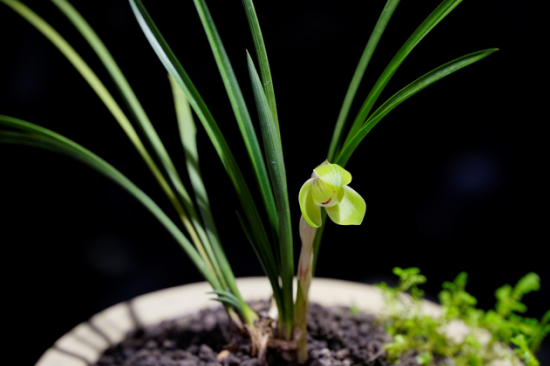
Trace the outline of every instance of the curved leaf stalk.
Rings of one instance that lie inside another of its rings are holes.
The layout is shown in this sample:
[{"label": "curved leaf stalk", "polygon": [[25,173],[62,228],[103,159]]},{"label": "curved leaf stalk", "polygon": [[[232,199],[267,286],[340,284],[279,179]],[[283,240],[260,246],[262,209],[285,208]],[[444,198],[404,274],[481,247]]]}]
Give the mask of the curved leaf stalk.
[{"label": "curved leaf stalk", "polygon": [[408,85],[395,94],[390,98],[375,111],[360,130],[356,134],[347,145],[345,145],[335,162],[341,166],[344,167],[359,144],[375,125],[396,107],[409,98],[420,91],[439,80],[494,53],[498,49],[489,49],[478,51],[461,57],[443,65],[431,71]]},{"label": "curved leaf stalk", "polygon": [[80,145],[52,131],[28,122],[11,117],[0,115],[0,124],[26,133],[17,135],[12,132],[0,131],[0,142],[22,144],[43,148],[72,157],[92,167],[124,188],[136,198],[151,212],[179,243],[207,281],[215,288],[219,288],[220,284],[214,273],[194,247],[180,230],[158,206],[155,202],[133,183],[115,168],[93,153]]},{"label": "curved leaf stalk", "polygon": [[214,271],[213,266],[203,245],[193,225],[189,219],[185,210],[169,184],[143,144],[137,133],[124,113],[100,80],[87,64],[59,33],[40,17],[22,3],[16,0],[0,0],[10,7],[34,26],[55,45],[77,70],[93,89],[120,125],[149,168],[174,207],[197,249],[209,267]]},{"label": "curved leaf stalk", "polygon": [[346,146],[359,130],[365,121],[375,103],[382,92],[393,76],[405,59],[421,40],[441,21],[457,6],[463,1],[461,0],[444,0],[426,19],[415,31],[409,38],[392,59],[375,84],[368,95],[355,119],[351,128],[343,145]]},{"label": "curved leaf stalk", "polygon": [[337,153],[338,145],[341,144],[341,135],[347,119],[353,101],[367,67],[388,23],[400,1],[401,0],[388,0],[377,22],[360,59],[347,91],[343,104],[339,113],[338,117],[332,137],[328,153],[327,160],[332,161]]}]

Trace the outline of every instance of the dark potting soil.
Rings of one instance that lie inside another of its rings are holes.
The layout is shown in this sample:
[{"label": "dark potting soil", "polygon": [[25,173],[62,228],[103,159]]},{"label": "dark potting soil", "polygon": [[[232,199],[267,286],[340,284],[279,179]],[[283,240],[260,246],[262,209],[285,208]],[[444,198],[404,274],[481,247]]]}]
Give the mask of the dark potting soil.
[{"label": "dark potting soil", "polygon": [[[119,345],[106,351],[94,366],[258,366],[258,362],[251,354],[251,343],[247,335],[230,323],[224,309],[221,307],[212,309],[204,309],[198,313],[131,332]],[[383,328],[375,322],[375,316],[371,314],[354,315],[348,308],[327,308],[312,303],[308,318],[308,343],[309,355],[308,366],[387,366],[383,344],[391,340]],[[280,349],[269,348],[267,355],[268,365],[283,366],[293,366],[293,363],[285,360]],[[402,358],[398,366],[418,366],[414,357]],[[261,314],[266,312],[268,302],[259,302],[251,306]]]}]

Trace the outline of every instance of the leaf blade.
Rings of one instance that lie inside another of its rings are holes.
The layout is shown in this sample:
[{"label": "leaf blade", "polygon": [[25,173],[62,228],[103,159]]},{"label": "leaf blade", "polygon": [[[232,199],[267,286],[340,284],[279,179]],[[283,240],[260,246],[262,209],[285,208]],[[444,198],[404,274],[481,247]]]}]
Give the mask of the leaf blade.
[{"label": "leaf blade", "polygon": [[262,134],[267,160],[271,162],[269,165],[269,171],[274,192],[278,215],[279,229],[278,233],[281,264],[281,269],[280,274],[282,282],[283,300],[285,309],[282,315],[285,319],[285,329],[287,332],[287,339],[291,336],[293,317],[293,286],[294,268],[293,249],[292,230],[286,173],[284,161],[283,150],[278,128],[274,120],[269,103],[263,89],[262,83],[250,56],[247,51],[247,56],[248,66],[257,108],[260,121]]},{"label": "leaf blade", "polygon": [[219,238],[211,212],[207,192],[202,177],[199,166],[199,158],[196,143],[196,129],[189,105],[182,90],[170,76],[169,78],[171,86],[179,131],[182,144],[184,148],[184,152],[186,164],[192,188],[195,194],[195,199],[199,208],[205,228],[203,232],[208,238],[205,242],[205,248],[211,260],[214,269],[218,276],[223,287],[227,288],[228,284],[225,277],[232,275],[231,269],[226,267],[224,272],[222,269],[218,259],[217,251],[213,250],[214,246],[219,247]]},{"label": "leaf blade", "polygon": [[[108,109],[124,131],[148,167],[170,201],[174,207],[187,230],[193,242],[209,266],[211,266],[209,259],[201,241],[182,204],[178,199],[178,195],[174,191],[164,176],[161,170],[158,166],[145,147],[141,139],[130,122],[126,115],[101,81],[89,66],[67,41],[52,27],[43,19],[37,14],[18,0],[0,0],[25,19],[44,35],[69,61],[86,81]],[[178,187],[182,190],[178,192],[183,201],[189,204],[190,199],[182,184]],[[191,203],[191,209],[194,210]]]},{"label": "leaf blade", "polygon": [[239,301],[241,311],[248,323],[253,322],[255,313],[250,309],[242,297],[237,287],[234,275],[221,245],[217,229],[211,211],[208,195],[202,177],[199,164],[199,156],[196,141],[196,127],[193,118],[190,106],[182,90],[170,75],[169,77],[173,94],[181,140],[184,150],[188,172],[191,183],[203,222],[213,250],[214,266],[220,274],[218,277],[223,278],[222,284],[229,288]]},{"label": "leaf blade", "polygon": [[273,289],[275,299],[279,305],[281,298],[278,282],[278,272],[277,265],[270,250],[270,245],[257,209],[238,165],[225,139],[211,113],[194,85],[177,58],[147,12],[140,0],[129,0],[133,11],[139,24],[160,60],[168,72],[184,92],[188,101],[204,127],[220,158],[234,186],[250,227],[252,238],[251,242],[269,279]]},{"label": "leaf blade", "polygon": [[401,0],[388,0],[373,30],[361,57],[353,76],[347,91],[337,120],[327,156],[327,160],[332,161],[336,154],[338,146],[341,142],[341,134],[347,120],[348,114],[364,74],[381,37],[394,12],[400,1]]},{"label": "leaf blade", "polygon": [[267,53],[263,37],[253,2],[253,0],[242,0],[243,4],[253,39],[260,70],[260,74],[265,94],[270,107],[277,130],[279,130],[279,122],[275,96],[270,66],[267,55]]},{"label": "leaf blade", "polygon": [[[144,205],[160,222],[170,233],[182,247],[207,281],[215,288],[219,287],[216,276],[210,269],[194,247],[178,228],[160,208],[155,202],[133,183],[115,168],[105,161],[90,151],[78,144],[52,131],[28,122],[24,121],[8,116],[0,115],[0,125],[6,126],[24,132],[31,132],[25,137],[31,141],[40,142],[51,145],[56,151],[63,153],[83,162],[106,176],[124,188]],[[11,135],[12,143],[16,142]]]},{"label": "leaf blade", "polygon": [[135,119],[143,131],[146,138],[152,148],[154,153],[167,175],[171,184],[174,188],[179,200],[184,206],[191,219],[193,226],[207,250],[209,245],[206,235],[198,218],[194,205],[170,157],[145,111],[127,80],[116,62],[103,42],[86,20],[82,16],[67,0],[51,0],[73,24],[89,44],[97,55],[109,73],[120,93],[129,107]]},{"label": "leaf blade", "polygon": [[407,40],[399,50],[378,79],[365,100],[359,112],[356,117],[344,143],[345,146],[355,135],[365,121],[375,103],[382,92],[405,59],[427,34],[453,10],[457,6],[463,1],[461,0],[444,0],[424,21]]},{"label": "leaf blade", "polygon": [[243,96],[229,59],[206,3],[204,0],[194,0],[194,2],[208,39],[223,82],[242,136],[257,179],[272,230],[276,233],[279,225],[273,191],[269,182],[266,166],[256,134]]},{"label": "leaf blade", "polygon": [[431,71],[409,84],[391,97],[375,111],[363,126],[344,148],[336,160],[337,164],[344,166],[360,143],[368,133],[379,121],[396,107],[409,98],[420,91],[439,80],[494,53],[498,49],[488,49],[479,51],[463,56],[445,64]]}]

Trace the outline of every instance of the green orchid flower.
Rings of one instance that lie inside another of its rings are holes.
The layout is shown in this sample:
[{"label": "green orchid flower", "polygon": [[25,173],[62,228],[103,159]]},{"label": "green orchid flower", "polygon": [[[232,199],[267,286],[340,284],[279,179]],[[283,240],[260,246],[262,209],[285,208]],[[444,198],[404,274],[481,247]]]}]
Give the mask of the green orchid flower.
[{"label": "green orchid flower", "polygon": [[362,223],[366,212],[366,204],[363,198],[354,190],[348,186],[352,179],[351,174],[339,165],[335,164],[331,164],[326,161],[313,171],[312,178],[305,182],[300,191],[299,196],[299,202],[302,214],[304,218],[310,226],[317,228],[322,225],[321,211],[321,207],[324,207],[332,221],[340,225],[358,225]]}]

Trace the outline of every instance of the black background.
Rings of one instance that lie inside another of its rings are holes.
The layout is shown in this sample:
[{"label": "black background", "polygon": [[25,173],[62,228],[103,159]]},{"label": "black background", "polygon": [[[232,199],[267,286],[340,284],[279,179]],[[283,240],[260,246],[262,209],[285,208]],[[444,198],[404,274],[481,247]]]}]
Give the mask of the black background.
[{"label": "black background", "polygon": [[[417,46],[389,84],[381,101],[429,70],[462,55],[485,48],[499,47],[498,53],[429,87],[389,114],[364,141],[346,168],[355,176],[351,186],[363,195],[369,207],[361,227],[338,227],[330,222],[322,245],[317,275],[371,283],[390,279],[393,266],[419,266],[427,276],[426,293],[434,299],[442,283],[464,270],[470,274],[469,289],[483,309],[494,305],[494,289],[506,283],[512,283],[531,270],[541,274],[542,291],[528,296],[529,316],[540,317],[550,306],[550,272],[547,253],[547,183],[542,172],[548,169],[545,126],[546,81],[542,14],[537,8],[519,0],[479,1],[465,1]],[[62,334],[104,308],[146,292],[202,280],[190,261],[159,223],[135,200],[115,184],[91,170],[65,158],[24,147],[0,146],[0,244],[2,249],[3,301],[10,325],[5,329],[16,337],[30,337],[21,364],[30,364]],[[260,2],[256,4],[270,59],[278,103],[294,222],[300,218],[296,195],[314,167],[324,160],[340,104],[362,51],[385,1],[326,1]],[[112,116],[77,72],[41,34],[2,4],[0,10],[0,113],[36,123],[68,136],[112,163],[172,214],[170,205]],[[168,80],[165,71],[142,34],[126,1],[73,1],[110,48],[182,173],[183,163]],[[252,175],[228,100],[194,6],[189,1],[145,1],[145,5],[207,102],[250,182]],[[225,173],[203,129],[198,130],[202,169],[224,245],[236,276],[262,276],[261,269],[238,224],[235,211],[240,209]],[[252,114],[256,118],[246,66],[245,49],[254,49],[240,1],[210,0],[210,7]],[[392,56],[439,1],[403,1],[394,15],[370,65],[356,100],[361,101]],[[62,33],[116,95],[115,88],[95,55],[59,11],[47,1],[27,2]],[[548,342],[540,354],[548,363]],[[10,342],[13,353],[23,346]]]}]

